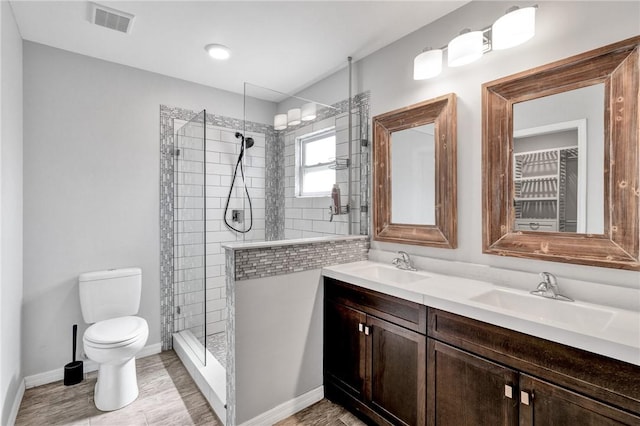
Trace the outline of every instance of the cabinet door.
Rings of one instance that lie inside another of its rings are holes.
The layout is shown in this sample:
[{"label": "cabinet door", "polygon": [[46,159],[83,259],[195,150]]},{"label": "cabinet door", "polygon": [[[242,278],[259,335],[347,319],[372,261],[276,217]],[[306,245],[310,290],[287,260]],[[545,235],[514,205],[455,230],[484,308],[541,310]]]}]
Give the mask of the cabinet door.
[{"label": "cabinet door", "polygon": [[338,303],[327,300],[325,304],[324,331],[324,363],[325,377],[329,376],[335,384],[357,397],[362,398],[364,389],[365,363],[365,339],[364,328],[366,320],[366,315],[359,311]]},{"label": "cabinet door", "polygon": [[627,425],[640,425],[640,417],[628,413],[568,390],[534,378],[521,373],[520,382],[520,388],[523,393],[520,408],[520,426],[560,426],[569,425],[592,426]]},{"label": "cabinet door", "polygon": [[449,346],[433,339],[428,339],[428,401],[429,425],[456,426],[498,425],[509,426],[518,425],[518,397],[517,393],[518,373],[515,371]]},{"label": "cabinet door", "polygon": [[366,394],[367,401],[377,412],[390,420],[393,424],[408,425],[425,425],[426,397],[426,337],[417,333],[379,319],[369,316],[367,324],[368,343]]}]

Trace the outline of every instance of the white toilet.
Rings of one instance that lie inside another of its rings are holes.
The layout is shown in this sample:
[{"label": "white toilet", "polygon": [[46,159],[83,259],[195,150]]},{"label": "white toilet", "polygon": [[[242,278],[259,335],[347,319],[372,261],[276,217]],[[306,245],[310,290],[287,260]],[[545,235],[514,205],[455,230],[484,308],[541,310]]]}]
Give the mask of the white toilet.
[{"label": "white toilet", "polygon": [[145,345],[149,332],[146,320],[134,315],[138,312],[141,295],[141,268],[126,268],[84,273],[79,276],[79,291],[82,314],[86,323],[93,324],[85,332],[83,338],[84,350],[88,358],[99,364],[98,376],[94,394],[94,401],[97,408],[102,411],[110,411],[119,409],[133,402],[138,397],[138,390],[135,363],[135,356]]}]

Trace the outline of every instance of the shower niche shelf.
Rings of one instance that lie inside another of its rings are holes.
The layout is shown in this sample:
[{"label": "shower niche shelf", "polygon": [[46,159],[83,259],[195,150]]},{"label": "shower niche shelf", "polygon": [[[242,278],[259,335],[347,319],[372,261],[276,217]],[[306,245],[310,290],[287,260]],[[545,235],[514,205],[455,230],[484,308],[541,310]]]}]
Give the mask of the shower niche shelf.
[{"label": "shower niche shelf", "polygon": [[328,167],[331,169],[338,170],[345,170],[349,168],[350,164],[350,160],[347,158],[343,158],[339,157],[334,160]]}]

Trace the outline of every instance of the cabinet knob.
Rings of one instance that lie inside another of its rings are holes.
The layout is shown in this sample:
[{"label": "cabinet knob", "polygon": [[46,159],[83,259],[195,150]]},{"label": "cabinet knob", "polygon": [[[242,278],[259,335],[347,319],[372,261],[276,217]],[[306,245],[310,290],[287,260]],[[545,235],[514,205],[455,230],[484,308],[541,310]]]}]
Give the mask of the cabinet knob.
[{"label": "cabinet knob", "polygon": [[359,332],[363,332],[364,330],[364,325],[361,323],[359,323],[358,326],[358,330]]},{"label": "cabinet knob", "polygon": [[365,335],[368,335],[366,336],[370,335],[370,327],[366,326],[365,325],[364,330]]},{"label": "cabinet knob", "polygon": [[520,394],[520,399],[522,404],[527,406],[531,404],[530,403],[531,399],[533,399],[533,395],[525,391],[521,391]]},{"label": "cabinet knob", "polygon": [[510,398],[508,399],[513,399],[513,389],[511,385],[505,384],[505,397]]}]

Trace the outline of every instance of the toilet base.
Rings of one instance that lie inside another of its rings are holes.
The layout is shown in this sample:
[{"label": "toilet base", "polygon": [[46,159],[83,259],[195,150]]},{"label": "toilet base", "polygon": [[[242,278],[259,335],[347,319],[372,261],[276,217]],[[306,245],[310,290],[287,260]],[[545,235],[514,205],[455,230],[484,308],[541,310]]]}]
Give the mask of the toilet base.
[{"label": "toilet base", "polygon": [[136,400],[138,396],[138,390],[136,373],[135,356],[122,364],[100,364],[99,368],[97,381],[94,391],[94,401],[97,408],[102,411],[113,411],[122,408]]}]

